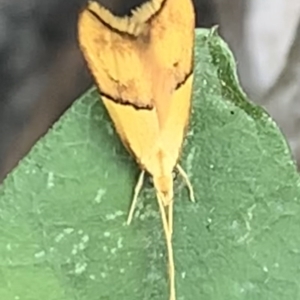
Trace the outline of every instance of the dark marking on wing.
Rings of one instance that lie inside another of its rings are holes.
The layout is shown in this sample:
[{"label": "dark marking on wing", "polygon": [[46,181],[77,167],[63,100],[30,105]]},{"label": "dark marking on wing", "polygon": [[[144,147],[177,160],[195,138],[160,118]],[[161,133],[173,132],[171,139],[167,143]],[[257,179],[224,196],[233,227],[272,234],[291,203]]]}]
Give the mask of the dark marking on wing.
[{"label": "dark marking on wing", "polygon": [[175,90],[178,90],[181,86],[185,84],[185,83],[188,79],[193,73],[194,72],[193,65],[193,63],[190,70],[184,77],[183,80],[177,83],[175,87]]},{"label": "dark marking on wing", "polygon": [[164,8],[167,1],[168,0],[164,0],[161,4],[160,8],[151,16],[150,16],[146,22],[150,22],[152,20],[161,13]]},{"label": "dark marking on wing", "polygon": [[[130,100],[121,98],[122,97],[114,97],[109,94],[104,92],[100,90],[100,94],[107,98],[108,99],[118,104],[123,105],[127,105],[132,107],[137,110],[151,110],[154,108],[153,104],[144,104],[138,103],[135,99],[135,101]],[[175,89],[175,91],[179,89],[181,86],[185,84],[185,83],[188,79],[193,73],[193,66],[192,64],[191,70],[184,76],[183,80],[182,80],[176,84]],[[150,102],[153,103],[153,101]]]},{"label": "dark marking on wing", "polygon": [[117,98],[110,95],[101,91],[100,90],[100,94],[107,98],[108,99],[116,103],[121,105],[125,105],[130,106],[137,110],[151,110],[155,107],[152,105],[148,105],[150,104],[144,105],[145,104],[134,103],[133,101],[120,98]]},{"label": "dark marking on wing", "polygon": [[104,20],[100,18],[100,16],[91,9],[89,8],[87,8],[87,11],[101,23],[106,27],[113,32],[122,36],[124,36],[128,38],[134,39],[138,38],[134,35],[130,34],[126,32],[121,31],[113,27],[108,23],[104,21]]},{"label": "dark marking on wing", "polygon": [[[91,14],[100,22],[106,27],[113,32],[125,37],[133,39],[136,39],[138,36],[135,35],[130,33],[126,32],[125,28],[124,31],[116,28],[111,24],[108,23],[101,18],[96,12],[89,8],[87,8],[87,11]],[[152,20],[157,16],[158,16],[163,9],[167,1],[168,0],[164,0],[159,8],[154,14],[150,15],[148,19],[146,21],[145,19],[145,24],[149,23]],[[148,1],[143,3],[140,6],[141,6],[147,3],[152,1]],[[123,18],[120,16],[114,15],[117,17],[115,18]],[[126,15],[122,17],[130,17],[130,15]],[[140,8],[139,7],[139,6],[135,7],[134,9]],[[110,11],[112,14],[114,13]]]}]

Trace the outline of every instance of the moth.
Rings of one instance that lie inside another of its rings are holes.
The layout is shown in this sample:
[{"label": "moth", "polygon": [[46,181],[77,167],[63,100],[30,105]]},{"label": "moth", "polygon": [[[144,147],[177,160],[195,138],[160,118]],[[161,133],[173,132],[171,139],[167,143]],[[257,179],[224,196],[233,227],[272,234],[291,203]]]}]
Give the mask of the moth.
[{"label": "moth", "polygon": [[126,15],[117,15],[95,1],[90,1],[85,9],[81,12],[78,23],[78,38],[80,47],[90,70],[100,91],[103,102],[124,145],[135,158],[140,167],[141,171],[135,190],[127,222],[131,223],[139,193],[142,188],[145,172],[152,176],[166,239],[168,258],[170,300],[175,300],[175,270],[172,243],[173,223],[173,177],[172,172],[176,169],[186,182],[191,200],[194,201],[194,191],[186,173],[178,163],[185,134],[188,125],[191,108],[191,98],[193,79],[193,55],[195,18],[192,0],[146,0],[141,4],[135,7]]}]

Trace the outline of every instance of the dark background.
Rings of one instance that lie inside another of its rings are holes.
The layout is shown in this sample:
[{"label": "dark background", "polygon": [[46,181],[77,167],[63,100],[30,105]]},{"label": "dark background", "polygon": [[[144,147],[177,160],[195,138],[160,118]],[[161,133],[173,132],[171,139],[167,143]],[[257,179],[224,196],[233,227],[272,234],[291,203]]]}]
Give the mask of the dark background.
[{"label": "dark background", "polygon": [[[79,11],[85,6],[87,0],[0,0],[0,182],[5,176],[30,149],[34,144],[72,103],[79,96],[92,84],[91,78],[87,70],[77,44],[77,20]],[[281,102],[273,96],[279,95],[275,87],[270,94],[266,93],[268,100],[256,98],[255,89],[251,88],[251,82],[249,74],[250,64],[247,58],[245,49],[241,46],[245,33],[244,27],[245,14],[251,1],[231,0],[193,0],[196,12],[197,27],[204,27],[208,28],[216,24],[220,25],[219,32],[230,46],[238,62],[238,69],[243,87],[253,99],[260,103],[272,103]],[[280,108],[280,113],[276,115],[277,109],[271,106],[269,112],[273,109],[275,118],[289,120],[288,127],[285,122],[280,122],[288,137],[298,128],[300,133],[300,117],[291,118],[288,109],[285,116]],[[119,13],[124,13],[130,6],[145,0],[97,0],[102,4]],[[286,68],[295,72],[295,68],[300,61],[300,34],[300,24],[295,35],[294,52],[299,54],[293,56],[294,62],[287,61],[294,69]],[[285,71],[278,78],[287,81]],[[290,126],[292,121],[298,123],[298,127]],[[298,100],[297,96],[293,101]]]}]

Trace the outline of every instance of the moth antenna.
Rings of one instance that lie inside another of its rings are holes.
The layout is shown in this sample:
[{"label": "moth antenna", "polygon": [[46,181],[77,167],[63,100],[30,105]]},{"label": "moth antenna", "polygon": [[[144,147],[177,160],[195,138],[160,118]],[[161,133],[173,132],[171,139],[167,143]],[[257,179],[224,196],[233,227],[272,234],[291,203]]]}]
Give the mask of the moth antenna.
[{"label": "moth antenna", "polygon": [[170,300],[174,300],[176,299],[175,282],[175,268],[173,251],[172,238],[172,229],[173,225],[169,222],[173,222],[173,216],[170,215],[170,212],[173,213],[173,202],[172,200],[168,206],[168,216],[167,218],[166,210],[164,206],[164,204],[166,201],[162,193],[157,193],[157,198],[160,210],[163,226],[167,246],[168,260],[169,278]]},{"label": "moth antenna", "polygon": [[179,164],[178,165],[177,163],[176,168],[184,180],[188,188],[189,192],[190,200],[193,202],[195,202],[195,199],[193,187],[189,179],[187,174]]},{"label": "moth antenna", "polygon": [[173,231],[173,205],[174,201],[172,200],[168,206],[168,216],[167,219],[168,217],[169,230],[172,237]]},{"label": "moth antenna", "polygon": [[144,180],[145,171],[144,170],[140,173],[137,184],[136,185],[134,191],[134,195],[129,212],[127,220],[127,225],[130,225],[131,221],[132,221],[134,212],[138,198],[140,192],[142,188]]}]

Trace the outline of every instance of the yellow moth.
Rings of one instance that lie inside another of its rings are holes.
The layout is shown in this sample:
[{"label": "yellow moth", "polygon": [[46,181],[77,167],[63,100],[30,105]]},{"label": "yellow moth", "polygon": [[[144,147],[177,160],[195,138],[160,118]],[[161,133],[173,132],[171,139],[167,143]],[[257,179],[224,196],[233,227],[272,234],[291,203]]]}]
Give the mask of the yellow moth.
[{"label": "yellow moth", "polygon": [[79,17],[78,31],[80,47],[101,93],[101,97],[108,112],[125,147],[131,152],[142,170],[137,183],[128,217],[128,225],[132,219],[137,198],[143,183],[144,175],[146,171],[152,176],[163,224],[168,252],[170,296],[170,300],[175,300],[175,270],[172,245],[173,219],[173,178],[172,173],[175,168],[183,177],[189,189],[191,200],[194,200],[193,190],[187,175],[178,163],[184,137],[190,114],[193,77],[194,17],[193,6],[191,0],[145,0],[143,4],[133,8],[129,15],[117,16],[97,2],[91,1]]}]

